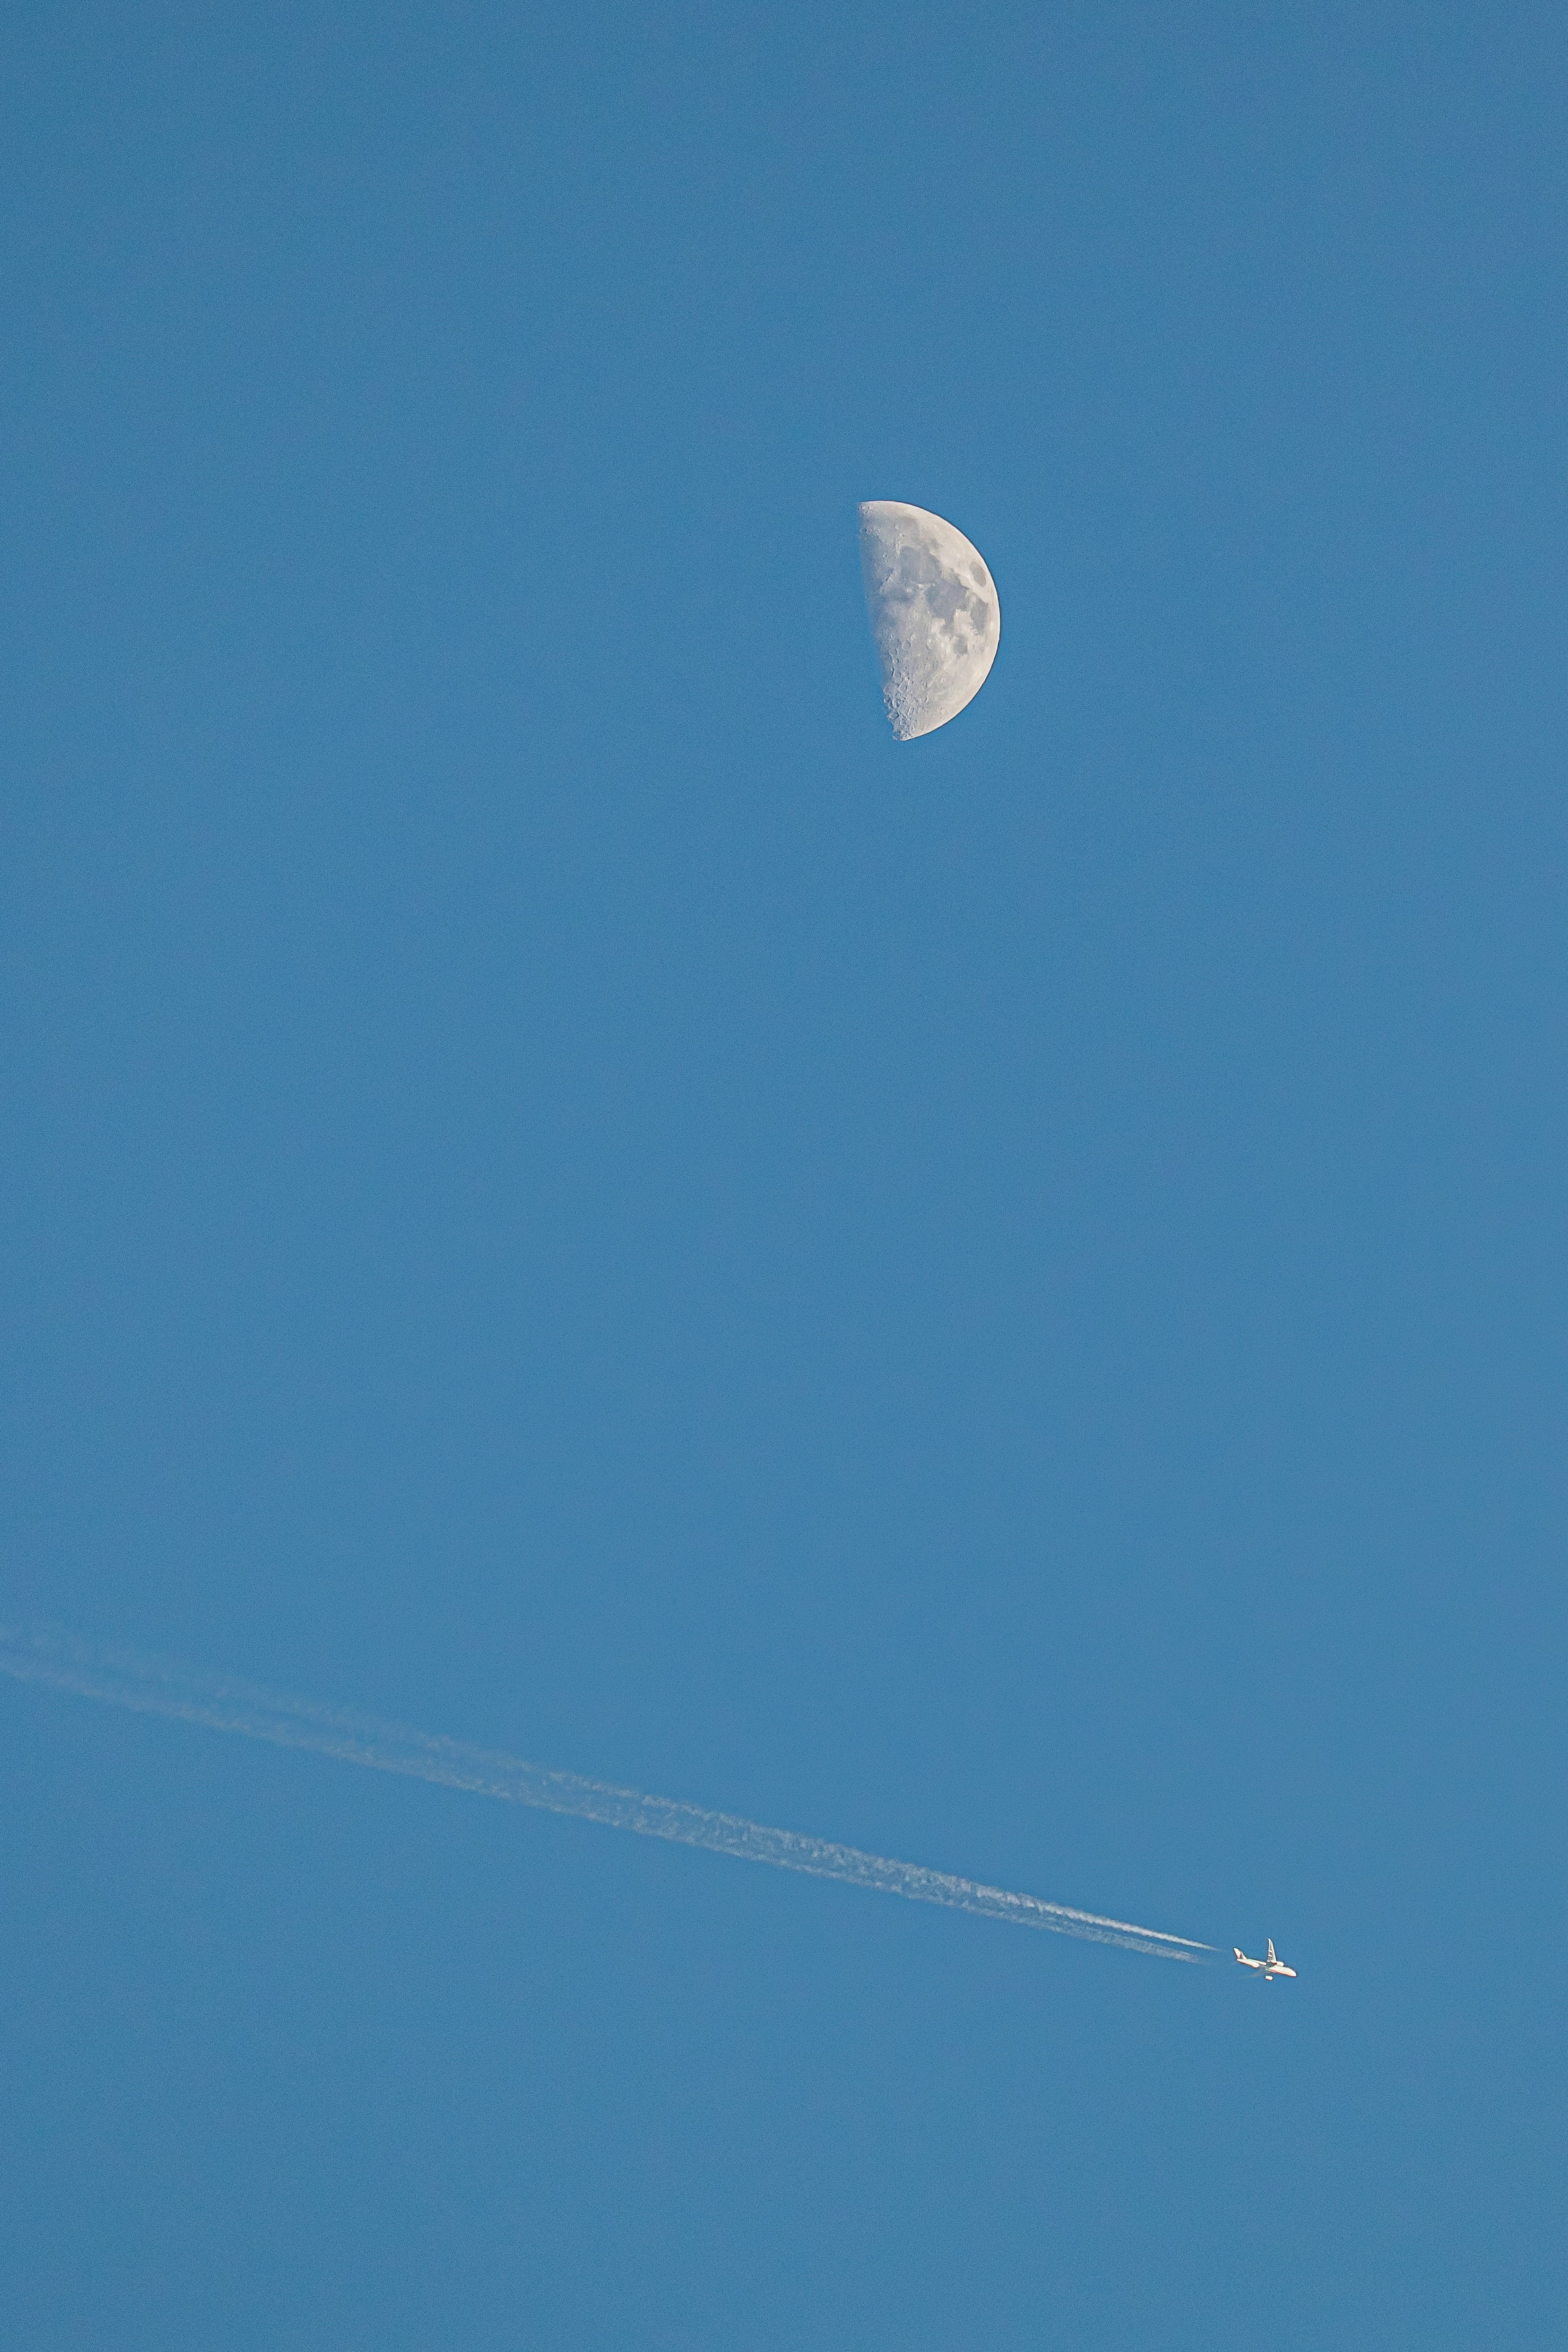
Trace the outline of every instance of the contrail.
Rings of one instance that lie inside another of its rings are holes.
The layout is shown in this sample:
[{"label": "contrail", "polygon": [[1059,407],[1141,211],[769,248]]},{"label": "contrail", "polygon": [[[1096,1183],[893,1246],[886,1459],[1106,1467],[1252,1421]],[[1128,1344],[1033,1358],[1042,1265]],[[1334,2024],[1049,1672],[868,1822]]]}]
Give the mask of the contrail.
[{"label": "contrail", "polygon": [[1204,1964],[1215,1948],[1203,1943],[707,1809],[604,1783],[375,1718],[322,1706],[234,1679],[199,1675],[133,1653],[89,1650],[61,1635],[0,1628],[0,1672],[20,1681],[430,1782],[805,1874],[1157,1957]]}]

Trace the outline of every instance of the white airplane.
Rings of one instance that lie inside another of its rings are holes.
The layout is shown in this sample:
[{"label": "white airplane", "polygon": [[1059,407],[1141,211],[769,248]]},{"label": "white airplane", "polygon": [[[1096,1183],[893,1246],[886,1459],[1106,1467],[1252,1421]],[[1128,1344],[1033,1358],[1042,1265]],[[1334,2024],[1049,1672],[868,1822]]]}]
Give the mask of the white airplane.
[{"label": "white airplane", "polygon": [[1264,1959],[1250,1958],[1238,1948],[1233,1948],[1236,1959],[1246,1968],[1260,1972],[1265,1981],[1271,1981],[1276,1976],[1294,1979],[1299,1972],[1279,1960],[1272,1939],[1267,1941],[1266,1950],[1267,1956]]}]

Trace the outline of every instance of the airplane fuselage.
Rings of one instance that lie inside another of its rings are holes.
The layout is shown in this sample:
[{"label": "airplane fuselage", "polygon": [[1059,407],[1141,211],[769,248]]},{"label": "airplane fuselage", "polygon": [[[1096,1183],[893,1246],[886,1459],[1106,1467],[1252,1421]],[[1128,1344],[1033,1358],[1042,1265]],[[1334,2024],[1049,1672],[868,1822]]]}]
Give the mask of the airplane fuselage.
[{"label": "airplane fuselage", "polygon": [[1268,1982],[1277,1977],[1295,1979],[1298,1972],[1277,1958],[1271,1940],[1267,1947],[1268,1958],[1261,1959],[1249,1958],[1238,1948],[1233,1948],[1236,1959],[1239,1964],[1261,1976]]}]

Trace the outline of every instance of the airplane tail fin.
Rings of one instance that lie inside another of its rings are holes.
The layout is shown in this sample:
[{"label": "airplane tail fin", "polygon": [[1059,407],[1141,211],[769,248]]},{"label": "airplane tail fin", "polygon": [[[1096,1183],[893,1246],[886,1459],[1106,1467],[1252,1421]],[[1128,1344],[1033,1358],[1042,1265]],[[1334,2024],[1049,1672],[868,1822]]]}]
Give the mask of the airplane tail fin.
[{"label": "airplane tail fin", "polygon": [[1277,1956],[1271,1937],[1267,1941],[1267,1957],[1268,1964],[1273,1965],[1277,1963]]}]

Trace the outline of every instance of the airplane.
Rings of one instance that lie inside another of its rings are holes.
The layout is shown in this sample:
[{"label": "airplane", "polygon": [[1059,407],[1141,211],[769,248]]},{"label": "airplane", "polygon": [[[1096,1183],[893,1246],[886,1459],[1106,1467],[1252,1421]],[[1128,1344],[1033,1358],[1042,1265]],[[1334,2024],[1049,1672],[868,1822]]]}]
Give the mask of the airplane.
[{"label": "airplane", "polygon": [[1267,1941],[1265,1959],[1249,1958],[1239,1948],[1233,1948],[1236,1959],[1246,1968],[1260,1972],[1265,1981],[1271,1981],[1276,1977],[1296,1979],[1298,1971],[1279,1960],[1272,1939]]}]

